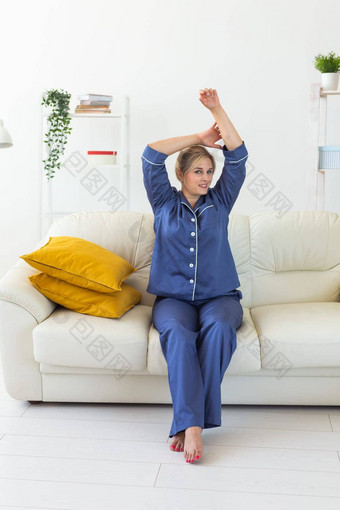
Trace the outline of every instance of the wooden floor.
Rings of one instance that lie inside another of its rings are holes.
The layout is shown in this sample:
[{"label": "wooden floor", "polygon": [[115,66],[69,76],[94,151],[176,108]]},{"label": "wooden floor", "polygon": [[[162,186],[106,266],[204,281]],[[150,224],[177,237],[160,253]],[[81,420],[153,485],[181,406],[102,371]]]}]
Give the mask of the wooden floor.
[{"label": "wooden floor", "polygon": [[184,461],[183,453],[170,451],[168,434],[172,417],[171,405],[138,405],[50,403],[31,405],[27,402],[13,400],[5,390],[1,372],[0,377],[0,509],[65,509],[97,510],[113,508],[121,510],[187,509],[274,510],[301,509],[316,510],[340,510],[340,407],[262,406],[223,406],[223,427],[203,431],[204,448],[202,461],[190,465]]}]

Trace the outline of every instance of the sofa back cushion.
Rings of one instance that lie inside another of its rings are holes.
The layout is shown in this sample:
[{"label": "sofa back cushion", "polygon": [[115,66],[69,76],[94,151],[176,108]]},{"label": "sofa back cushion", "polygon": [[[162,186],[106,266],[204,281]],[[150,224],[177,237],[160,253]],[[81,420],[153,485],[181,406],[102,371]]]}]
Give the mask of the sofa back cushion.
[{"label": "sofa back cushion", "polygon": [[[280,217],[273,213],[263,213],[250,216],[235,214],[230,214],[228,231],[231,250],[234,258],[243,296],[241,304],[245,307],[284,303],[326,301],[335,302],[340,300],[340,217],[334,213],[322,211],[292,211]],[[138,270],[125,281],[142,293],[141,304],[152,306],[155,297],[146,292],[149,276],[154,241],[153,214],[130,211],[104,211],[102,212],[86,212],[69,215],[55,221],[48,232],[48,236],[74,236],[83,238],[95,243],[119,255],[131,263]]]},{"label": "sofa back cushion", "polygon": [[324,211],[292,211],[280,217],[272,213],[258,214],[249,217],[251,256],[252,290],[251,307],[271,304],[326,301],[332,302],[339,301],[340,277],[340,219],[337,214]]},{"label": "sofa back cushion", "polygon": [[120,256],[132,264],[138,270],[124,281],[142,293],[141,304],[152,306],[155,297],[146,292],[149,276],[154,239],[153,222],[153,215],[130,211],[97,211],[95,212],[82,212],[69,215],[56,220],[51,226],[48,232],[48,236],[73,236],[82,238],[92,242]]},{"label": "sofa back cushion", "polygon": [[[138,270],[124,281],[142,293],[141,304],[152,306],[155,297],[145,291],[148,284],[154,240],[153,219],[153,214],[130,211],[99,211],[97,212],[84,212],[72,214],[56,220],[49,229],[48,236],[73,236],[83,238],[111,251],[124,258]],[[242,306],[249,306],[251,295],[249,233],[249,217],[244,215],[230,215],[228,231],[231,249],[234,257],[243,295]]]}]

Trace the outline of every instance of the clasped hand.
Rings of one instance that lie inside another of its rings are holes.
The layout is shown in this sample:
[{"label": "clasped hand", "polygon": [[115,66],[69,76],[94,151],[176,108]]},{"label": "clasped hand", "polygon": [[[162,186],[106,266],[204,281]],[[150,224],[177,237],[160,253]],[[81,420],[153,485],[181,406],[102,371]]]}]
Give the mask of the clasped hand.
[{"label": "clasped hand", "polygon": [[[222,149],[222,146],[216,143],[218,141],[222,139],[222,137],[217,122],[214,123],[209,129],[198,134],[202,145],[213,148]],[[205,88],[207,89],[200,90],[200,96],[199,100],[205,107],[211,110],[220,106],[218,95],[215,89],[209,89]]]}]

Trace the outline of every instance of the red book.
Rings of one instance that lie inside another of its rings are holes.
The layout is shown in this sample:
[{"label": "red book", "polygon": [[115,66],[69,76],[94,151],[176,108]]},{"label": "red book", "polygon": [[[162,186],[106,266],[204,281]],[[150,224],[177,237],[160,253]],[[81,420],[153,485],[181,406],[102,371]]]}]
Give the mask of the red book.
[{"label": "red book", "polygon": [[117,151],[87,151],[87,154],[90,155],[117,155]]}]

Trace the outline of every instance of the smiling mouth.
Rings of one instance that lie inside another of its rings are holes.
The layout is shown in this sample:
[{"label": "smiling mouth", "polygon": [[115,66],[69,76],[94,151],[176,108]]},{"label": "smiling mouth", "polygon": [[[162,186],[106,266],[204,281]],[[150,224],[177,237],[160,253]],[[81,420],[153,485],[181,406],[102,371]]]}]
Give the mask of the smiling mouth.
[{"label": "smiling mouth", "polygon": [[204,185],[198,185],[201,187],[205,189],[209,186],[206,184]]}]

